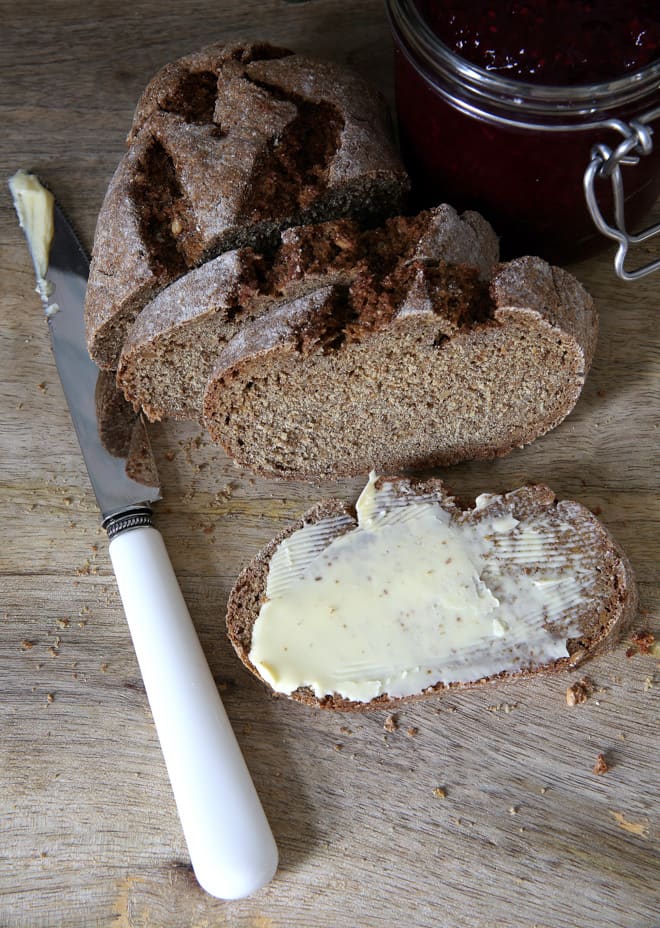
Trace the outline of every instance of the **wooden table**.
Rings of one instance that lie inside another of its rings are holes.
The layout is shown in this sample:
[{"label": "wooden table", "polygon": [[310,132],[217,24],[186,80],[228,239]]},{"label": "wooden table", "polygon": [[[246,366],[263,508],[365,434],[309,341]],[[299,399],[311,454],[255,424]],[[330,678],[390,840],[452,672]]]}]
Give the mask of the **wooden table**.
[{"label": "wooden table", "polygon": [[[429,701],[396,712],[394,731],[383,712],[358,717],[316,712],[269,696],[239,665],[224,634],[225,599],[238,572],[269,538],[322,495],[355,499],[361,479],[316,486],[261,481],[235,467],[192,426],[156,426],[152,432],[166,497],[156,513],[183,589],[281,850],[281,868],[272,884],[248,900],[224,904],[204,894],[194,879],[112,574],[105,539],[58,382],[27,254],[3,183],[0,193],[0,400],[2,407],[0,593],[0,924],[5,928],[184,928],[588,928],[659,926],[657,848],[656,655],[626,656],[629,640],[586,668],[598,690],[585,704],[568,709],[564,692],[580,673]],[[147,80],[163,63],[215,39],[258,35],[312,53],[350,62],[391,95],[388,29],[380,0],[348,4],[337,0],[292,4],[276,0],[180,3],[131,0],[43,3],[1,1],[0,174],[4,179],[19,166],[36,170],[55,188],[89,248],[104,189],[121,154],[134,103]],[[638,575],[643,612],[635,627],[653,626],[658,605],[658,276],[633,285],[616,282],[609,254],[574,268],[601,309],[601,331],[594,368],[575,411],[561,427],[529,447],[495,463],[459,466],[442,475],[460,495],[514,487],[526,480],[540,481],[594,509],[626,549]],[[611,768],[603,777],[591,771],[601,751]]]}]

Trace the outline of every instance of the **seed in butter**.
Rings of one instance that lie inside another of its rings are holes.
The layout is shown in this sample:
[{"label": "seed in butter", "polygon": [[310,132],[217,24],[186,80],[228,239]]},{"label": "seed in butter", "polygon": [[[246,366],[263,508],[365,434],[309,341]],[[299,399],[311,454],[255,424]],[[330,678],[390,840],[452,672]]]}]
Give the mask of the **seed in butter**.
[{"label": "seed in butter", "polygon": [[578,633],[580,606],[593,579],[574,546],[566,546],[564,534],[571,526],[539,516],[523,525],[494,502],[501,497],[482,498],[479,519],[468,520],[432,495],[403,497],[372,474],[357,504],[357,526],[349,514],[308,524],[282,541],[271,558],[264,602],[253,628],[249,660],[275,691],[288,694],[301,687],[310,687],[318,699],[332,694],[363,703],[383,694],[398,698],[418,693],[438,683],[469,682],[498,674],[541,666],[567,656],[566,640]]}]

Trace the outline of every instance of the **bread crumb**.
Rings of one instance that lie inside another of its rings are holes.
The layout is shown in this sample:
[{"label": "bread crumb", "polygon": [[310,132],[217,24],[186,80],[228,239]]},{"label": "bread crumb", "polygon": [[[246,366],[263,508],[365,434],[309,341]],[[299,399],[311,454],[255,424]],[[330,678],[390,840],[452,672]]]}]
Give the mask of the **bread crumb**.
[{"label": "bread crumb", "polygon": [[416,727],[409,727],[406,731],[407,736],[413,738],[411,737],[416,737],[419,731],[420,730]]},{"label": "bread crumb", "polygon": [[53,658],[58,656],[59,654],[59,649],[55,646],[51,646],[48,650],[48,652]]},{"label": "bread crumb", "polygon": [[593,773],[597,775],[604,775],[610,769],[605,757],[603,753],[599,753],[593,768]]},{"label": "bread crumb", "polygon": [[109,665],[108,662],[104,662],[100,664],[100,668],[101,672],[106,673],[107,673]]},{"label": "bread crumb", "polygon": [[568,687],[566,691],[566,704],[570,707],[586,702],[593,693],[595,689],[595,685],[591,678],[585,676]]},{"label": "bread crumb", "polygon": [[645,822],[632,822],[627,820],[622,813],[613,810],[609,810],[611,815],[614,817],[620,827],[624,830],[632,834],[643,837],[647,836],[648,826]]},{"label": "bread crumb", "polygon": [[390,732],[395,732],[398,728],[398,723],[397,719],[395,715],[390,715],[385,721],[383,727],[385,731]]},{"label": "bread crumb", "polygon": [[486,707],[487,711],[493,712],[497,712],[502,711],[506,714],[508,714],[516,708],[518,707],[519,703],[517,702],[515,703],[503,703],[492,705]]},{"label": "bread crumb", "polygon": [[345,735],[350,735],[353,733],[351,729],[344,725],[342,725],[339,730],[341,731],[339,732]]},{"label": "bread crumb", "polygon": [[519,807],[513,805],[508,808],[508,811],[510,815],[514,815],[518,814],[519,811]]},{"label": "bread crumb", "polygon": [[23,650],[29,650],[33,648],[35,643],[35,642],[27,639],[23,639],[21,642],[21,646]]},{"label": "bread crumb", "polygon": [[644,683],[644,691],[647,692],[653,688],[654,684],[654,680],[652,676],[646,676]]},{"label": "bread crumb", "polygon": [[647,630],[641,630],[632,635],[631,639],[634,644],[636,644],[639,649],[640,653],[646,654],[650,653],[655,640],[654,634]]},{"label": "bread crumb", "polygon": [[57,620],[57,624],[59,628],[64,628],[69,627],[71,621],[67,618],[60,618],[58,619]]},{"label": "bread crumb", "polygon": [[647,629],[636,631],[631,637],[632,645],[626,651],[626,656],[631,657],[638,653],[646,655],[653,653],[653,647],[655,640],[654,635]]},{"label": "bread crumb", "polygon": [[441,787],[437,787],[433,789],[433,794],[436,798],[443,799],[447,798],[447,793],[445,788]]},{"label": "bread crumb", "polygon": [[335,743],[333,747],[335,751],[339,752],[343,750],[345,746],[341,743]]},{"label": "bread crumb", "polygon": [[40,392],[45,393],[47,393],[48,389],[48,387],[45,381],[43,381],[37,385]]},{"label": "bread crumb", "polygon": [[51,693],[47,693],[46,696],[46,703],[51,705],[54,701],[55,696]]}]

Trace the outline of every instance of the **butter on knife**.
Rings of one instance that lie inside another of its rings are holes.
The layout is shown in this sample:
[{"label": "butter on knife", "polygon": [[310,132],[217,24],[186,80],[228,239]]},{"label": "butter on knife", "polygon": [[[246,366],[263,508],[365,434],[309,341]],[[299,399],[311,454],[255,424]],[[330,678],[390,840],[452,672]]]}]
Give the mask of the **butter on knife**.
[{"label": "butter on knife", "polygon": [[54,233],[54,198],[52,193],[42,185],[36,176],[20,169],[9,179],[9,186],[20,225],[28,241],[37,279],[37,291],[43,299],[49,296],[46,276],[48,268],[50,250]]}]

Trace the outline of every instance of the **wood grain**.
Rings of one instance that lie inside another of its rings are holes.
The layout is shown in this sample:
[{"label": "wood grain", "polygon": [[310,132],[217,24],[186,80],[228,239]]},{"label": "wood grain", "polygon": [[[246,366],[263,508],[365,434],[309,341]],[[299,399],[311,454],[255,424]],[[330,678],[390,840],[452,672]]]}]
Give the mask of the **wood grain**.
[{"label": "wood grain", "polygon": [[[4,185],[0,190],[0,398],[3,428],[0,467],[0,808],[5,829],[0,854],[0,924],[5,928],[166,928],[226,926],[233,928],[461,928],[652,928],[657,925],[657,714],[656,657],[625,654],[628,642],[586,668],[598,690],[585,704],[568,709],[564,691],[578,673],[431,701],[398,712],[396,731],[384,730],[385,714],[337,717],[268,697],[236,660],[223,631],[225,601],[236,575],[264,542],[322,495],[355,499],[360,479],[315,486],[261,481],[236,468],[191,425],[163,424],[152,431],[166,497],[156,513],[205,649],[281,848],[281,867],[274,883],[247,901],[223,903],[204,895],[194,880],[107,555],[107,546],[59,387],[26,251]],[[0,58],[1,176],[21,167],[36,169],[53,185],[89,247],[101,198],[120,154],[138,93],[158,66],[215,38],[259,37],[351,63],[391,96],[389,32],[380,0],[346,4],[340,0],[161,3],[133,0],[15,4],[2,0],[3,53]],[[637,624],[658,627],[658,277],[628,286],[614,280],[609,254],[573,268],[598,301],[602,326],[594,368],[576,410],[563,425],[528,448],[491,464],[465,464],[442,474],[455,492],[467,496],[539,480],[593,508],[626,549],[639,578],[643,614]],[[598,753],[604,754],[611,769],[602,777],[591,772]]]}]

